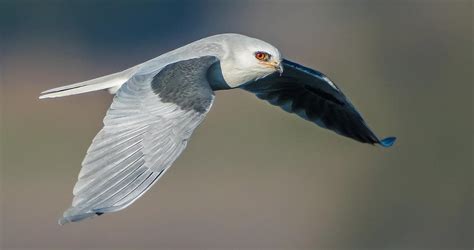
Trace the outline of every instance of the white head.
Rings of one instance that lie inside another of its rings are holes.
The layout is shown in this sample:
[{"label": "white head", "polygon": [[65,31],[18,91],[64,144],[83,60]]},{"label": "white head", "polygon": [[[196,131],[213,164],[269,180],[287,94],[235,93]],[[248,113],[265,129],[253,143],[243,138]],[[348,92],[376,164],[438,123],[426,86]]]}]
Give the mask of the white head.
[{"label": "white head", "polygon": [[220,64],[222,71],[223,78],[230,87],[234,88],[250,81],[253,81],[264,77],[277,71],[282,72],[281,60],[282,60],[280,52],[273,46],[261,40],[237,34],[225,34],[222,41],[224,48],[224,54],[220,59]]}]

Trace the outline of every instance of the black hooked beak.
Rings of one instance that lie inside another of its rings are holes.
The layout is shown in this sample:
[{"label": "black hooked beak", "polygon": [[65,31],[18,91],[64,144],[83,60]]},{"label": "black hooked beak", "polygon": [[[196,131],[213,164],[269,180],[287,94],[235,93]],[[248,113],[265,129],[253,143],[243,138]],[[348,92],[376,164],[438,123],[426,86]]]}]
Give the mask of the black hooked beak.
[{"label": "black hooked beak", "polygon": [[284,69],[282,63],[281,65],[281,61],[278,65],[279,66],[276,66],[277,71],[278,71],[281,77],[282,74]]}]

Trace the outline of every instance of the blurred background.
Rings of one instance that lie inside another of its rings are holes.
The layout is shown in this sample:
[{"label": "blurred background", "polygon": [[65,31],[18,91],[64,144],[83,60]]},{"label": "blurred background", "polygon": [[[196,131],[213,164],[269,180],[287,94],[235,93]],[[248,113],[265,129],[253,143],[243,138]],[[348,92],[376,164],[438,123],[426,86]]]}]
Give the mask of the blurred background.
[{"label": "blurred background", "polygon": [[[146,249],[205,248],[358,249],[362,248],[385,249],[461,249],[473,247],[473,85],[473,4],[471,0],[417,1],[67,1],[24,1],[0,0],[1,128],[1,249]],[[216,102],[204,123],[198,128],[184,153],[162,179],[141,198],[126,210],[78,223],[59,226],[57,220],[72,201],[72,189],[80,169],[80,164],[92,139],[102,126],[102,119],[112,99],[107,92],[99,92],[58,99],[37,100],[39,93],[44,90],[120,71],[200,38],[224,32],[241,33],[267,41],[278,47],[285,57],[324,72],[343,89],[374,131],[381,137],[393,135],[398,137],[397,145],[389,149],[361,144],[323,129],[259,100],[251,94],[238,90],[217,93]]]}]

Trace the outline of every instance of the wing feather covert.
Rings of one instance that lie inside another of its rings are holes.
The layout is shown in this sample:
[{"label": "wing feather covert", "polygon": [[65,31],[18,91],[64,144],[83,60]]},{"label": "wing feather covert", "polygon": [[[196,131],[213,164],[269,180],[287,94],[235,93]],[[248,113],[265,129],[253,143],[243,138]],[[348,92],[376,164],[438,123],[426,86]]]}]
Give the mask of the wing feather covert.
[{"label": "wing feather covert", "polygon": [[187,142],[195,128],[201,123],[211,106],[214,96],[206,78],[207,68],[218,59],[211,57],[204,57],[182,61],[166,66],[156,74],[134,76],[119,89],[104,119],[104,126],[94,139],[83,162],[79,177],[73,191],[74,195],[72,207],[65,212],[60,224],[79,220],[108,212],[118,211],[130,205],[152,186],[172,164],[186,147]]},{"label": "wing feather covert", "polygon": [[395,137],[388,137],[380,141],[367,125],[360,114],[337,86],[323,74],[315,70],[300,65],[284,59],[282,63],[284,69],[282,75],[274,74],[240,87],[255,94],[259,98],[267,101],[273,105],[279,106],[286,111],[297,115],[320,126],[331,130],[337,133],[364,143],[379,144],[385,147],[391,146],[395,142]]}]

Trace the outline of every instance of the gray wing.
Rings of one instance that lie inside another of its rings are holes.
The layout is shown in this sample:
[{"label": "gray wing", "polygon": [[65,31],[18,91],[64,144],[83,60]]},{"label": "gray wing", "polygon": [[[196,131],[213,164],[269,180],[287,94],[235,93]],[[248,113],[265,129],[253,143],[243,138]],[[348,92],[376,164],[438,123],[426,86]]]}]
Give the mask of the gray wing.
[{"label": "gray wing", "polygon": [[255,93],[258,98],[265,100],[284,109],[285,111],[293,113],[324,128],[329,129],[337,133],[364,143],[374,144],[376,143],[386,147],[391,145],[395,142],[395,137],[390,137],[380,140],[370,129],[359,113],[338,87],[326,76],[322,73],[287,60],[283,60],[282,63],[284,70],[281,75],[275,74],[241,86],[245,90]]},{"label": "gray wing", "polygon": [[144,75],[134,76],[119,89],[104,119],[104,126],[94,139],[83,162],[79,177],[74,189],[74,197],[71,208],[66,211],[58,223],[62,224],[124,209],[146,192],[163,174],[183,151],[194,129],[201,123],[211,106],[214,96],[206,77],[207,68],[218,59],[213,57],[203,57],[175,63],[167,66],[157,73]]}]

